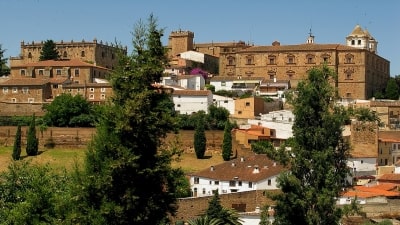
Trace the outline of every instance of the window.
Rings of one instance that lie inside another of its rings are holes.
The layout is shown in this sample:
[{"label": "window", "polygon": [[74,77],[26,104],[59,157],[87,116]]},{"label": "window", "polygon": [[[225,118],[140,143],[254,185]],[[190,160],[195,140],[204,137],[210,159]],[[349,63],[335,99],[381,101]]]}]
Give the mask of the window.
[{"label": "window", "polygon": [[272,184],[271,179],[267,179],[269,180],[266,182],[268,182],[268,186],[271,186],[271,182]]},{"label": "window", "polygon": [[242,181],[238,181],[238,186],[242,186]]},{"label": "window", "polygon": [[250,102],[246,102],[246,104],[245,102],[246,106],[250,106]]},{"label": "window", "polygon": [[181,105],[179,104],[177,104],[177,107],[181,107]]},{"label": "window", "polygon": [[32,53],[30,51],[28,54],[28,58],[32,58]]},{"label": "window", "polygon": [[61,75],[61,69],[56,69],[56,75]]},{"label": "window", "polygon": [[103,100],[107,97],[106,96],[105,94],[101,94],[100,97],[101,100]]},{"label": "window", "polygon": [[94,94],[90,94],[89,97],[89,99],[94,99]]},{"label": "window", "polygon": [[224,103],[228,103],[228,100],[224,100]]},{"label": "window", "polygon": [[272,81],[273,80],[275,76],[273,75],[269,75],[269,77]]},{"label": "window", "polygon": [[231,66],[235,65],[235,58],[230,56],[229,58],[228,56],[228,65]]},{"label": "window", "polygon": [[354,63],[354,56],[351,54],[346,54],[345,58],[345,62],[346,64],[350,64]]},{"label": "window", "polygon": [[13,93],[18,93],[18,88],[17,87],[13,87],[12,90]]},{"label": "window", "polygon": [[3,87],[3,93],[8,93],[8,87]]},{"label": "window", "polygon": [[81,57],[85,57],[85,51],[81,51]]},{"label": "window", "polygon": [[221,81],[221,86],[226,86],[226,81]]},{"label": "window", "polygon": [[310,64],[314,64],[315,62],[315,56],[313,55],[307,55],[307,63]]},{"label": "window", "polygon": [[39,75],[44,75],[44,70],[43,69],[39,69],[38,72]]},{"label": "window", "polygon": [[289,79],[293,79],[295,74],[295,72],[291,70],[289,71],[287,71],[288,80]]},{"label": "window", "polygon": [[105,52],[102,52],[101,55],[102,58],[106,57],[105,56]]},{"label": "window", "polygon": [[25,69],[21,69],[20,71],[20,75],[23,76],[27,75],[26,74],[26,70]]},{"label": "window", "polygon": [[229,186],[231,187],[235,187],[236,185],[236,181],[232,180],[230,181],[229,182]]},{"label": "window", "polygon": [[104,92],[102,93],[106,92],[106,88],[101,88],[101,92]]},{"label": "window", "polygon": [[90,90],[89,88],[90,92],[94,92],[94,88],[90,88]]},{"label": "window", "polygon": [[199,177],[194,177],[194,184],[199,184]]},{"label": "window", "polygon": [[242,111],[238,111],[238,114],[242,114]]},{"label": "window", "polygon": [[295,56],[293,55],[288,55],[287,58],[287,64],[295,64]]},{"label": "window", "polygon": [[268,73],[270,79],[273,80],[276,76],[276,72],[273,70],[269,70]]},{"label": "window", "polygon": [[361,45],[361,40],[358,40],[358,45]]},{"label": "window", "polygon": [[56,89],[60,88],[59,87],[58,84],[53,84],[53,88]]},{"label": "window", "polygon": [[326,54],[323,54],[322,57],[322,61],[325,63],[329,64],[330,62],[330,55]]},{"label": "window", "polygon": [[22,89],[22,93],[26,94],[29,93],[29,88],[27,87],[23,87]]},{"label": "window", "polygon": [[351,40],[351,45],[355,45],[355,40]]},{"label": "window", "polygon": [[349,98],[351,98],[351,93],[346,93],[346,97]]},{"label": "window", "polygon": [[68,56],[66,51],[64,51],[63,56],[65,58],[69,57]]},{"label": "window", "polygon": [[206,189],[204,187],[202,190],[202,194],[206,194]]},{"label": "window", "polygon": [[34,98],[28,98],[28,103],[34,103]]},{"label": "window", "polygon": [[14,103],[18,102],[17,101],[16,98],[11,98],[11,102]]},{"label": "window", "polygon": [[219,185],[219,181],[214,181],[215,186],[216,185]]},{"label": "window", "polygon": [[253,56],[246,56],[246,65],[249,65],[254,64],[254,60]]},{"label": "window", "polygon": [[79,69],[75,69],[74,71],[74,75],[75,77],[79,77],[79,73],[80,73]]},{"label": "window", "polygon": [[252,182],[249,182],[248,185],[249,188],[252,188],[253,186]]},{"label": "window", "polygon": [[273,65],[277,64],[276,63],[276,56],[268,56],[268,64]]}]

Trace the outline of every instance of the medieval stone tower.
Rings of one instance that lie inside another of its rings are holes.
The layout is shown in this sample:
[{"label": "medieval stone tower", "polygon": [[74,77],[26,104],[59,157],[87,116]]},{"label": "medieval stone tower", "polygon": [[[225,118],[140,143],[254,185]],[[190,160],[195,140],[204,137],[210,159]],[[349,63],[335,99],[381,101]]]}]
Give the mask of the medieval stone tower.
[{"label": "medieval stone tower", "polygon": [[184,31],[180,30],[178,31],[174,31],[170,33],[168,44],[168,57],[171,59],[175,57],[179,54],[194,49],[194,33],[190,31]]}]

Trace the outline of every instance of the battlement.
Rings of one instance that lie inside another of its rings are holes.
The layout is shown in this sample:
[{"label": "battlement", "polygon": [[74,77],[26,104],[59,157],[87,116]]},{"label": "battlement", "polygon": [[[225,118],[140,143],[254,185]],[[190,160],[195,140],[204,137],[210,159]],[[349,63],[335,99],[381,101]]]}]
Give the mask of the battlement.
[{"label": "battlement", "polygon": [[188,36],[193,38],[194,36],[194,32],[188,31],[179,30],[177,31],[172,31],[170,35],[170,37],[186,36]]}]

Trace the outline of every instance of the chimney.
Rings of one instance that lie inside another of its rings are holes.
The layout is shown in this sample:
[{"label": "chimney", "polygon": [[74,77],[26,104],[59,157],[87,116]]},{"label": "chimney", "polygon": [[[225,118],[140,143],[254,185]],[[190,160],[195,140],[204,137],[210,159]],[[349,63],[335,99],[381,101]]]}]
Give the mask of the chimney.
[{"label": "chimney", "polygon": [[275,167],[276,166],[276,162],[273,162],[273,166]]},{"label": "chimney", "polygon": [[210,169],[210,171],[214,171],[215,170],[214,166],[211,166]]},{"label": "chimney", "polygon": [[231,166],[234,167],[236,166],[235,162],[232,162]]},{"label": "chimney", "polygon": [[259,173],[259,169],[258,165],[255,165],[253,171],[253,173]]},{"label": "chimney", "polygon": [[240,162],[244,162],[245,161],[243,156],[242,158],[241,156],[240,161]]}]

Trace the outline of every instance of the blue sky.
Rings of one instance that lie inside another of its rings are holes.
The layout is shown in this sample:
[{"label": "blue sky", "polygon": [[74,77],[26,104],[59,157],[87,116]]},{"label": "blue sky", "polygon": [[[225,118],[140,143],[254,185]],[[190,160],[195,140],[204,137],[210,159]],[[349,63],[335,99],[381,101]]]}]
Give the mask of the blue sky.
[{"label": "blue sky", "polygon": [[180,29],[195,32],[195,43],[216,42],[226,42],[242,40],[257,45],[269,45],[275,40],[280,41],[282,45],[305,43],[310,27],[317,43],[325,44],[332,43],[345,44],[345,38],[357,24],[367,29],[378,42],[378,54],[391,62],[391,76],[400,74],[400,1],[394,0],[379,1],[373,0],[333,0],[329,1],[319,0],[281,0],[277,1],[259,0],[236,1],[232,0],[204,0],[200,1],[180,0],[148,0],[144,1],[124,0],[0,0],[0,19],[2,26],[0,37],[0,43],[5,51],[5,57],[16,56],[20,53],[20,43],[23,39],[26,42],[38,41],[51,39],[55,41],[78,41],[85,40],[90,41],[95,39],[110,43],[116,41],[125,45],[131,50],[132,31],[135,25],[140,19],[146,20],[152,12],[157,19],[160,27],[165,29],[165,35],[162,40],[166,45],[169,33]]}]

